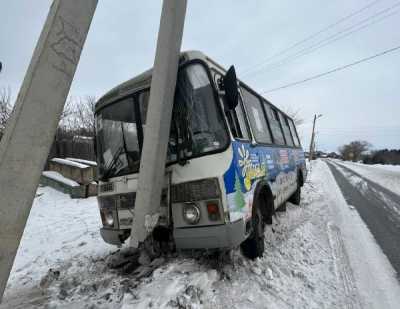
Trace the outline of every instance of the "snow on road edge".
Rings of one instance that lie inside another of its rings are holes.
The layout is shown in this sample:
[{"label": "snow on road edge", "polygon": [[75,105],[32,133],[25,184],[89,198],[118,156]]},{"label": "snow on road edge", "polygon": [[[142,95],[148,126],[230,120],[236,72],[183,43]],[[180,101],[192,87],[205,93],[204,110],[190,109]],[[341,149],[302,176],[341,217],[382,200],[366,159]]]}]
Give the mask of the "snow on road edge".
[{"label": "snow on road edge", "polygon": [[329,202],[334,207],[333,212],[335,223],[340,229],[343,237],[345,247],[348,253],[350,263],[352,267],[361,298],[364,304],[363,308],[398,308],[400,301],[400,288],[399,283],[396,278],[396,273],[387,258],[383,253],[369,230],[356,211],[351,210],[344,198],[331,172],[326,164],[320,160],[314,163],[318,167],[313,169],[312,179],[321,186],[322,190],[326,193],[326,198]]},{"label": "snow on road edge", "polygon": [[384,169],[383,166],[369,165],[347,161],[332,160],[332,162],[350,169],[371,181],[376,183],[398,195],[400,195],[400,167],[396,166],[388,166]]}]

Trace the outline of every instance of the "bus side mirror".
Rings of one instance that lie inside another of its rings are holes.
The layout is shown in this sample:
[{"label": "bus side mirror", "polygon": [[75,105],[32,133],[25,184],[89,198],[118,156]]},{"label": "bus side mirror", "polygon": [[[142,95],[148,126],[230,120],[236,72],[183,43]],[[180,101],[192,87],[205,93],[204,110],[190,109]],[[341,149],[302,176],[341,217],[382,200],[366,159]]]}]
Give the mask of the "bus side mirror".
[{"label": "bus side mirror", "polygon": [[225,91],[226,103],[227,107],[231,110],[235,108],[238,104],[238,98],[239,96],[238,87],[236,74],[234,66],[232,65],[227,72],[223,79],[224,87]]}]

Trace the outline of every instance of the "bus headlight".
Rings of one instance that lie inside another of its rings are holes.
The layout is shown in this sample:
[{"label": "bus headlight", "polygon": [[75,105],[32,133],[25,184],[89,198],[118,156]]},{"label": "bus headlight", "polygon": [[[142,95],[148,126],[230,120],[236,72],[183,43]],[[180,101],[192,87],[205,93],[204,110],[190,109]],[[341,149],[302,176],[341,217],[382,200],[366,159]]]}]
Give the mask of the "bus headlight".
[{"label": "bus headlight", "polygon": [[198,206],[194,203],[187,203],[183,205],[183,217],[186,222],[193,225],[198,223],[200,219],[200,210]]},{"label": "bus headlight", "polygon": [[103,226],[108,227],[114,227],[114,219],[113,212],[107,209],[103,209],[105,208],[101,209],[100,210],[101,217],[103,225]]},{"label": "bus headlight", "polygon": [[113,214],[111,212],[107,212],[105,215],[105,223],[109,226],[114,226],[114,221]]}]

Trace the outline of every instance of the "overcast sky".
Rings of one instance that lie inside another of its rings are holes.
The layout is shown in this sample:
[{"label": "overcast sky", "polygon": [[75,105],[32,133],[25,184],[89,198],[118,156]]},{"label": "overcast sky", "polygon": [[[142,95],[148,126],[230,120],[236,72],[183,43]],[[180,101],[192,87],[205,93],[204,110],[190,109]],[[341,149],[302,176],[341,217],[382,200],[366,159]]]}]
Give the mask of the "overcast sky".
[{"label": "overcast sky", "polygon": [[[188,5],[182,50],[196,49],[202,51],[226,67],[233,64],[237,67],[238,76],[257,91],[267,90],[312,76],[375,54],[381,51],[400,45],[400,5],[390,9],[398,2],[394,0],[342,0],[328,1],[304,0],[300,2],[288,0],[267,1],[263,0],[243,1],[188,0]],[[317,147],[324,150],[336,150],[338,146],[356,139],[368,140],[376,148],[400,148],[400,50],[342,71],[299,85],[266,94],[267,99],[283,109],[298,110],[305,122],[300,128],[304,148],[308,147],[312,118],[315,113],[324,115],[317,122]],[[70,93],[73,96],[95,95],[99,97],[111,88],[152,66],[154,58],[157,34],[161,9],[161,1],[104,1],[99,2]],[[9,86],[16,97],[47,14],[51,1],[45,0],[29,0],[7,1],[0,2],[1,19],[0,34],[0,59],[3,63],[3,71],[0,75],[0,87]],[[368,22],[380,21],[333,43],[278,67],[275,63],[349,27],[364,20],[370,16],[386,9],[385,14],[381,14]],[[355,16],[285,53],[281,52],[288,47],[369,4],[371,6]],[[264,68],[259,65],[269,59]],[[240,75],[256,68],[260,70]],[[281,55],[271,59],[276,53]]]}]

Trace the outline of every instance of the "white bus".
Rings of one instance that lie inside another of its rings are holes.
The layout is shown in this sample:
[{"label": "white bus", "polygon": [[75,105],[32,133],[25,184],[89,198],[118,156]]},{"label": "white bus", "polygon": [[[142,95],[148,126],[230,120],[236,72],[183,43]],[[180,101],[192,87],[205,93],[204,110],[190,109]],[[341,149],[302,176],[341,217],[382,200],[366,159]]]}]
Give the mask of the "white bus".
[{"label": "white bus", "polygon": [[[250,258],[262,256],[264,249],[264,226],[272,223],[272,216],[277,209],[285,210],[286,200],[299,205],[301,188],[306,178],[306,171],[304,155],[293,120],[237,78],[233,66],[227,71],[200,51],[190,51],[181,53],[167,156],[165,183],[159,208],[159,219],[152,235],[155,241],[173,242],[177,249],[229,249],[240,245],[244,255]],[[146,126],[146,115],[152,74],[149,70],[111,90],[96,103],[96,143],[99,172],[99,185],[98,200],[102,222],[101,235],[108,244],[120,245],[129,238],[132,223],[143,139]]]}]

